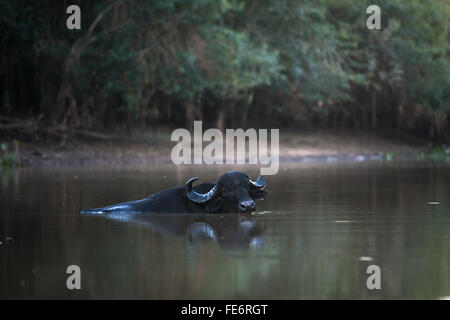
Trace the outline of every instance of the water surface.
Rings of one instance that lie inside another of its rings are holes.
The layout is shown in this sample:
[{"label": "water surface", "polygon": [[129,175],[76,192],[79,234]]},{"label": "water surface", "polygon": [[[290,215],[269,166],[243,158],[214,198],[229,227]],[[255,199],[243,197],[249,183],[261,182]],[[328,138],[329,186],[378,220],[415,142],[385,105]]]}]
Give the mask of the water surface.
[{"label": "water surface", "polygon": [[[141,168],[49,168],[19,169],[0,172],[0,298],[59,298],[214,299],[347,299],[412,298],[437,299],[450,296],[450,167],[433,163],[407,162],[398,163],[360,162],[361,163],[282,164],[279,175],[267,177],[269,198],[257,204],[257,211],[251,215],[174,215],[92,216],[79,214],[81,209],[142,198],[168,187],[182,185],[192,176],[199,176],[202,182],[213,181],[228,168],[156,166]],[[70,265],[79,265],[82,273],[81,290],[68,290],[66,286],[66,268]],[[373,263],[381,268],[381,290],[368,290],[366,268]],[[257,178],[258,170],[246,170],[253,180]]]}]

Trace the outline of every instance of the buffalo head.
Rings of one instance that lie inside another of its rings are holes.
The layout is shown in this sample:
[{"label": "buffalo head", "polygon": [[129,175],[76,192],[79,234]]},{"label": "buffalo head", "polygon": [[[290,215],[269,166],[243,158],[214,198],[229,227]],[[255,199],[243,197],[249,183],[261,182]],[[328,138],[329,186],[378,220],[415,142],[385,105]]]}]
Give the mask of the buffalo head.
[{"label": "buffalo head", "polygon": [[264,177],[261,174],[255,182],[249,179],[249,177],[244,173],[236,171],[231,171],[220,176],[213,187],[207,193],[200,193],[193,190],[193,183],[200,178],[195,177],[188,180],[185,186],[186,195],[189,200],[197,204],[205,205],[208,212],[251,212],[256,209],[255,200],[262,200],[267,196],[267,192],[262,191],[266,184]]}]

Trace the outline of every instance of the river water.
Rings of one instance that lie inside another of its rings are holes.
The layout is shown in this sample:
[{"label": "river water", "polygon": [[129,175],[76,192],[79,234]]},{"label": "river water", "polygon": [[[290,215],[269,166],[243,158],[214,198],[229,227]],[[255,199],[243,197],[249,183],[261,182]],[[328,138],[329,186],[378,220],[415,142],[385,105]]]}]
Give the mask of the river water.
[{"label": "river water", "polygon": [[[192,176],[199,176],[202,182],[212,182],[222,173],[229,169],[223,166],[181,167],[162,165],[149,167],[69,168],[26,168],[0,172],[0,298],[111,299],[394,299],[414,298],[433,299],[450,298],[450,165],[418,162],[376,162],[282,164],[278,175],[266,177],[269,198],[257,204],[257,211],[250,215],[173,215],[167,214],[112,216],[81,215],[79,210],[142,198],[168,187],[182,185]],[[75,264],[81,269],[81,290],[67,290],[67,268]],[[380,267],[381,289],[369,290],[367,286],[367,269],[371,264]],[[259,174],[257,168],[241,168],[255,180]]]}]

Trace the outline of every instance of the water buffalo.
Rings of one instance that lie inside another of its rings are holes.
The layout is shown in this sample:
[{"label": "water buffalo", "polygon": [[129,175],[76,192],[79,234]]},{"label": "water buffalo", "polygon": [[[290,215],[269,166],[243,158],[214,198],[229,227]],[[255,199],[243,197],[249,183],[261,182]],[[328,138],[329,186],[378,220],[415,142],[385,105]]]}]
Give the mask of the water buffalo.
[{"label": "water buffalo", "polygon": [[85,209],[80,213],[91,214],[128,213],[148,213],[152,212],[157,213],[247,213],[256,210],[255,200],[262,200],[268,195],[263,189],[267,183],[261,174],[254,183],[245,173],[234,171],[230,171],[220,176],[217,180],[215,184],[206,183],[193,187],[193,183],[200,178],[192,178],[187,181],[185,187],[176,187],[159,192],[141,200],[127,202],[96,209]]}]

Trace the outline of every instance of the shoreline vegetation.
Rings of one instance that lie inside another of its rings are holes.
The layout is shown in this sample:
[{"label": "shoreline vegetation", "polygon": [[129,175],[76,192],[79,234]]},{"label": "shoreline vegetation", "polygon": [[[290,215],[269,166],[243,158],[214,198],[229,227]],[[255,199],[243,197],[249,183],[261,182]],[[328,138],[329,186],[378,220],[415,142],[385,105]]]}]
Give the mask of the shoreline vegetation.
[{"label": "shoreline vegetation", "polygon": [[[22,167],[63,166],[73,166],[77,167],[90,166],[98,167],[116,165],[171,164],[171,150],[178,143],[170,140],[171,131],[167,128],[161,128],[151,131],[137,130],[126,133],[104,133],[84,132],[59,142],[46,140],[31,142],[0,138],[0,152],[1,168]],[[357,134],[344,132],[309,132],[299,133],[284,131],[280,131],[280,163],[299,162],[355,162],[371,160],[385,161],[406,160],[443,160],[448,161],[450,157],[450,147],[443,145],[432,145],[416,139],[404,139],[398,140],[383,137],[378,134],[364,133]],[[204,147],[210,142],[203,142]]]},{"label": "shoreline vegetation", "polygon": [[[450,5],[449,1],[393,0],[380,0],[381,30],[371,30],[366,27],[368,2],[334,0],[312,1],[211,0],[197,1],[173,0],[138,1],[134,0],[51,1],[45,6],[38,1],[0,1],[0,20],[2,32],[0,46],[0,135],[24,141],[53,139],[65,147],[67,138],[104,140],[107,145],[111,137],[99,132],[123,128],[148,130],[160,127],[192,128],[194,120],[202,120],[208,128],[278,128],[319,132],[354,130],[355,134],[366,133],[423,139],[437,145],[450,144],[450,40]],[[75,4],[81,8],[81,29],[67,29],[67,6]],[[49,156],[60,151],[46,151],[41,152]]]}]

